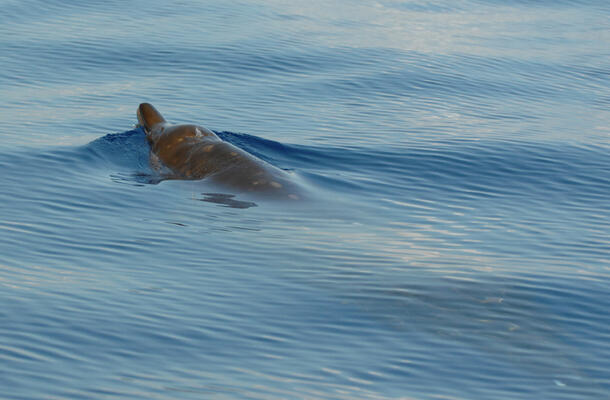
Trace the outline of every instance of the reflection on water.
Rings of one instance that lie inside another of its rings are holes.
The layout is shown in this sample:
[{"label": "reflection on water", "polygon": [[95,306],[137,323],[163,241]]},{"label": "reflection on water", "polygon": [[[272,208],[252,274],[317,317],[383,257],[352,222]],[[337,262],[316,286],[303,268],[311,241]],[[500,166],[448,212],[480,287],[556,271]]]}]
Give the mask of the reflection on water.
[{"label": "reflection on water", "polygon": [[[148,3],[32,2],[5,3],[0,18],[0,188],[0,386],[8,399],[70,398],[193,399],[207,398],[458,399],[602,399],[610,394],[608,330],[610,243],[610,166],[607,1],[548,2],[448,1],[312,2],[305,4],[277,1]],[[197,121],[218,131],[220,137],[290,173],[310,190],[308,201],[280,202],[223,192],[206,181],[178,181],[151,166],[148,143],[136,124],[136,106],[150,100],[182,122]]]},{"label": "reflection on water", "polygon": [[226,207],[242,209],[248,208],[256,206],[256,203],[249,201],[244,201],[236,199],[234,195],[230,194],[214,193],[203,193],[204,197],[199,200],[203,201],[221,205]]}]

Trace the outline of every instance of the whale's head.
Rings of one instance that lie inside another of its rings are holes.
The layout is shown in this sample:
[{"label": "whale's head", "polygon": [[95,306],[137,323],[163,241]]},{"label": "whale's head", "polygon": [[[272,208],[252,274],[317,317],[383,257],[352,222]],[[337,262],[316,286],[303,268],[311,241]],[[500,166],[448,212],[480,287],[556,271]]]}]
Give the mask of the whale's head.
[{"label": "whale's head", "polygon": [[137,111],[137,115],[138,121],[148,136],[155,126],[166,122],[162,115],[149,103],[143,103],[139,105]]}]

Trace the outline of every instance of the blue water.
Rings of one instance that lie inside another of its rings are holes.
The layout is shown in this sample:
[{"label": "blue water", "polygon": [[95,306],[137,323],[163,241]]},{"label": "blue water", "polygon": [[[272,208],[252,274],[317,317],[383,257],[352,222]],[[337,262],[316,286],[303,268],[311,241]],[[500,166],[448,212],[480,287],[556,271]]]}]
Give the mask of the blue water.
[{"label": "blue water", "polygon": [[[558,1],[435,0],[303,2],[278,1],[74,1],[0,0],[0,397],[7,399],[605,399],[610,397],[610,4],[604,0]],[[143,132],[135,126],[138,103],[152,102],[169,121],[202,124],[238,146],[289,172],[308,194],[303,202],[254,200],[195,181],[163,180],[149,164],[149,149]]]}]

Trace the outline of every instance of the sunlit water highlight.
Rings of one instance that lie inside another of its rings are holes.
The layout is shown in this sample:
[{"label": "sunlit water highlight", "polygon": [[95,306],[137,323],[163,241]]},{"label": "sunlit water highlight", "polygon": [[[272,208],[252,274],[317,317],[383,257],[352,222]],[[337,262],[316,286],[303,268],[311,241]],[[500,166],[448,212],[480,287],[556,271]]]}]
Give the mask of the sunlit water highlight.
[{"label": "sunlit water highlight", "polygon": [[[610,396],[610,278],[610,100],[609,7],[605,1],[468,1],[292,2],[134,2],[6,1],[0,3],[0,299],[0,397],[10,399],[71,398],[189,399],[214,398],[602,399]],[[136,106],[145,100],[154,103],[170,122],[195,122],[215,130],[222,138],[291,173],[308,191],[308,200],[294,203],[254,199],[226,192],[201,181],[162,180],[149,165],[149,149],[142,131],[134,127]]]}]

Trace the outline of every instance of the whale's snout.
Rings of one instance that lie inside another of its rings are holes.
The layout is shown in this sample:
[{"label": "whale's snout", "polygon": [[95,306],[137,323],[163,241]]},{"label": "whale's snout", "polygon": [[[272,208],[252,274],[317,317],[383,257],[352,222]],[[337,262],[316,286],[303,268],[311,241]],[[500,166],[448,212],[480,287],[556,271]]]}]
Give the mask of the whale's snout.
[{"label": "whale's snout", "polygon": [[138,106],[137,112],[137,117],[140,125],[144,127],[147,132],[150,131],[153,126],[159,123],[165,122],[165,120],[161,114],[149,103],[143,103]]}]

